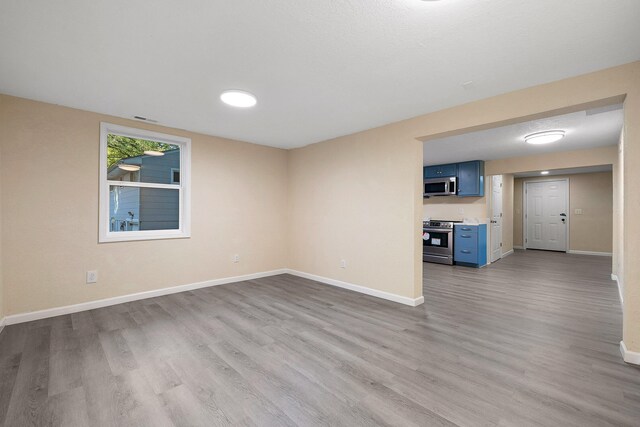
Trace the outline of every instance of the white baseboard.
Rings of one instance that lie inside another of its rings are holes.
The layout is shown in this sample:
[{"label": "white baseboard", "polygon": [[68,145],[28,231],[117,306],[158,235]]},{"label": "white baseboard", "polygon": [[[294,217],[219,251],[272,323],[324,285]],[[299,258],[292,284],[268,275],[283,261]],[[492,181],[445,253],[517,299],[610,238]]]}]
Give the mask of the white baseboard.
[{"label": "white baseboard", "polygon": [[12,315],[7,316],[0,320],[0,333],[5,325],[10,325],[95,309],[145,299],[203,288],[273,276],[286,273],[313,280],[323,283],[388,300],[415,307],[424,302],[424,296],[414,299],[336,280],[297,271],[288,269],[275,270],[239,276],[224,278],[154,290],[125,295],[71,305]]},{"label": "white baseboard", "polygon": [[512,249],[502,254],[502,258],[504,258],[508,256],[513,254],[514,253],[514,249]]},{"label": "white baseboard", "polygon": [[516,249],[523,250],[526,249],[522,246],[515,246],[514,244],[513,248],[514,250]]},{"label": "white baseboard", "polygon": [[280,269],[271,271],[218,279],[166,288],[125,295],[104,299],[71,305],[7,316],[3,320],[6,325],[10,325],[63,315],[110,306],[123,303],[166,295],[192,290],[232,283],[272,276],[286,273],[286,269]]},{"label": "white baseboard", "polygon": [[572,250],[568,250],[567,253],[572,254],[586,255],[601,256],[612,256],[612,252],[600,252],[588,251]]},{"label": "white baseboard", "polygon": [[410,298],[395,294],[377,290],[354,284],[307,273],[289,269],[286,271],[289,274],[345,289],[395,302],[414,307],[424,303],[424,297],[422,296],[418,298]]},{"label": "white baseboard", "polygon": [[620,344],[620,350],[624,361],[631,364],[640,365],[640,354],[639,352],[635,352],[629,351],[623,341],[621,341]]},{"label": "white baseboard", "polygon": [[622,308],[624,309],[624,300],[622,288],[622,285],[619,278],[616,274],[611,274],[611,279],[616,282],[619,294],[619,296]]}]

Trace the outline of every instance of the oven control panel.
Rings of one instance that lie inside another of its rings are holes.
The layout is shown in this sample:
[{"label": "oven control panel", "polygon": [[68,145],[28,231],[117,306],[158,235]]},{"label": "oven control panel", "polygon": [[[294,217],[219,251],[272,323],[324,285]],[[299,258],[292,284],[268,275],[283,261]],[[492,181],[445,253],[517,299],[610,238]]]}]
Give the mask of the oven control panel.
[{"label": "oven control panel", "polygon": [[424,221],[423,223],[423,227],[426,228],[430,227],[431,228],[452,229],[454,224],[453,222],[449,221]]}]

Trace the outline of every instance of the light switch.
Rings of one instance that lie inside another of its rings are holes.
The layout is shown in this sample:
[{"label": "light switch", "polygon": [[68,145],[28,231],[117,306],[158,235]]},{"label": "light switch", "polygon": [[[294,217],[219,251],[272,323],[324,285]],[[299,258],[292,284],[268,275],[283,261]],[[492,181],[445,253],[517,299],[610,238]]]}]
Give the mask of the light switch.
[{"label": "light switch", "polygon": [[575,209],[574,211],[575,215],[581,215],[583,214],[583,210],[581,209]]}]

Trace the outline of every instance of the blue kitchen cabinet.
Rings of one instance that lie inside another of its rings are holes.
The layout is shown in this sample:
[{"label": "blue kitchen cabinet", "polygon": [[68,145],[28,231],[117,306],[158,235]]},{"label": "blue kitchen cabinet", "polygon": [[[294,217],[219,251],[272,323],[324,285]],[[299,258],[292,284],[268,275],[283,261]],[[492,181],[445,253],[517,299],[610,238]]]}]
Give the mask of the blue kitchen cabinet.
[{"label": "blue kitchen cabinet", "polygon": [[474,267],[481,267],[487,264],[487,224],[474,225],[454,224],[454,263],[460,265]]},{"label": "blue kitchen cabinet", "polygon": [[457,175],[457,164],[446,164],[444,165],[428,166],[424,167],[424,179],[436,178],[447,177],[452,177]]},{"label": "blue kitchen cabinet", "polygon": [[470,196],[480,197],[484,196],[484,161],[470,161],[457,164],[457,186],[458,188],[457,195],[461,197],[472,197]]}]

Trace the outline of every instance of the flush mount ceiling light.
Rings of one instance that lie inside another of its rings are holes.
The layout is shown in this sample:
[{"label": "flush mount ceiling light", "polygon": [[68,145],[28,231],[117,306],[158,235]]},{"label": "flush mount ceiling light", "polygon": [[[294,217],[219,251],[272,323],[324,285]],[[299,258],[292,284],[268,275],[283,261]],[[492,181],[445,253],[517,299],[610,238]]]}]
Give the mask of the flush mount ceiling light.
[{"label": "flush mount ceiling light", "polygon": [[165,154],[164,152],[153,150],[145,150],[144,153],[145,155],[152,156],[164,156]]},{"label": "flush mount ceiling light", "polygon": [[533,133],[525,136],[524,139],[527,143],[535,145],[547,144],[550,143],[555,142],[561,139],[565,136],[565,131],[559,130],[552,130],[546,131]]},{"label": "flush mount ceiling light", "polygon": [[248,92],[240,90],[227,90],[220,95],[220,99],[226,104],[232,106],[240,108],[247,108],[252,107],[256,105],[257,101],[256,97],[252,94]]},{"label": "flush mount ceiling light", "polygon": [[547,175],[551,172],[547,171],[541,171],[540,174],[543,175]]},{"label": "flush mount ceiling light", "polygon": [[125,171],[136,171],[140,170],[141,167],[138,165],[128,164],[120,163],[122,164],[118,164],[118,168]]}]

